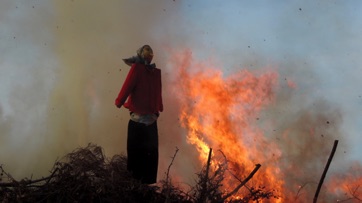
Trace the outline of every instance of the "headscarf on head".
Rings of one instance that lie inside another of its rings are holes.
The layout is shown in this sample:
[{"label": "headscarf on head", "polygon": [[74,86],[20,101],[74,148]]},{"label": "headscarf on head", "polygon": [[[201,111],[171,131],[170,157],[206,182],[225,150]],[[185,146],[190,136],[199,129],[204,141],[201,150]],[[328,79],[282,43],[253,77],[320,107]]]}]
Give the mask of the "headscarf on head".
[{"label": "headscarf on head", "polygon": [[148,45],[144,45],[138,49],[136,53],[138,54],[135,56],[130,57],[125,59],[122,59],[127,65],[132,66],[132,64],[136,63],[145,64],[149,66],[151,67],[149,68],[155,68],[156,66],[156,64],[155,63],[149,64],[148,65],[146,61],[142,56],[142,52],[143,50],[146,46],[151,47]]}]

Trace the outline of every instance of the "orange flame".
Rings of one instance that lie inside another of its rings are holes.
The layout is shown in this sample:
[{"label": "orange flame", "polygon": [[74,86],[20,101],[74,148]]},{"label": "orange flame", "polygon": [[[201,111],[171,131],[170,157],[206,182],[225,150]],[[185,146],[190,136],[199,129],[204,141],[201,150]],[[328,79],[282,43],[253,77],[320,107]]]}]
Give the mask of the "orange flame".
[{"label": "orange flame", "polygon": [[[181,103],[181,110],[180,121],[183,127],[187,129],[187,142],[195,146],[199,152],[199,158],[202,163],[206,163],[208,157],[209,147],[222,151],[232,168],[231,169],[235,175],[241,179],[245,178],[253,169],[257,163],[261,163],[262,167],[253,178],[252,186],[263,186],[283,192],[283,183],[279,168],[275,162],[282,154],[276,145],[269,141],[257,124],[260,111],[273,100],[274,96],[273,90],[276,85],[278,77],[277,73],[270,72],[257,75],[246,70],[242,70],[225,78],[217,68],[212,68],[202,63],[195,65],[192,62],[191,52],[187,51],[183,54],[178,54],[174,61],[179,71],[178,76],[178,96]],[[235,179],[229,178],[224,184],[225,190],[232,190],[239,182]],[[268,167],[263,167],[266,162]],[[241,198],[243,194],[238,194]]]},{"label": "orange flame", "polygon": [[347,200],[351,201],[356,200],[356,202],[360,202],[362,199],[362,166],[358,163],[354,163],[347,172],[338,175],[333,177],[329,182],[328,185],[329,185],[328,189],[330,193],[335,194],[339,196],[339,201],[347,201]]},{"label": "orange flame", "polygon": [[[187,132],[186,139],[189,144],[193,145],[198,152],[200,163],[205,164],[211,147],[214,152],[220,150],[227,159],[228,167],[228,177],[224,177],[222,190],[228,193],[247,177],[257,164],[262,164],[260,168],[250,181],[233,196],[233,200],[245,198],[249,192],[248,188],[265,187],[267,191],[271,191],[280,198],[267,199],[267,202],[297,202],[302,203],[311,202],[324,166],[322,161],[327,161],[326,141],[330,140],[323,135],[333,133],[336,129],[321,131],[320,120],[325,120],[329,114],[321,114],[307,111],[300,115],[296,115],[297,120],[302,122],[292,122],[282,129],[281,134],[283,142],[273,140],[272,135],[266,135],[262,129],[263,121],[263,110],[277,99],[275,92],[279,75],[273,72],[254,73],[244,69],[238,71],[229,76],[224,76],[220,68],[204,63],[193,62],[191,50],[183,53],[174,54],[172,59],[177,78],[174,91],[180,104],[180,122]],[[362,200],[362,168],[360,163],[352,165],[350,171],[330,174],[322,188],[323,192],[319,195],[321,202],[358,201]],[[295,88],[294,83],[288,83],[290,88]],[[210,166],[218,164],[214,159]]]}]

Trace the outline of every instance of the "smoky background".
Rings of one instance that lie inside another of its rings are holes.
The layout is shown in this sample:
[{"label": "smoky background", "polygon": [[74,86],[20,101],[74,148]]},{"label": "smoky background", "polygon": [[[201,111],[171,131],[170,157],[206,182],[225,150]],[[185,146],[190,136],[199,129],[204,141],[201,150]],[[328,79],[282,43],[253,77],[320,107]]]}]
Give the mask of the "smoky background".
[{"label": "smoky background", "polygon": [[[181,128],[178,117],[179,109],[178,101],[174,94],[174,85],[178,80],[171,56],[181,50],[190,49],[195,61],[209,61],[222,69],[226,77],[243,68],[256,72],[273,71],[279,73],[279,85],[275,89],[275,101],[262,112],[257,123],[271,140],[277,142],[282,149],[286,167],[290,167],[290,163],[296,163],[295,168],[307,164],[310,170],[324,166],[323,160],[328,154],[334,139],[340,139],[340,148],[335,157],[336,171],[349,167],[343,161],[358,158],[359,151],[351,144],[358,141],[362,100],[358,76],[362,74],[361,61],[359,57],[361,42],[361,23],[356,16],[361,7],[357,5],[323,1],[289,2],[284,1],[251,3],[243,1],[231,1],[227,3],[220,1],[180,1],[176,0],[138,1],[128,1],[112,0],[105,2],[74,0],[64,1],[19,0],[0,2],[0,48],[2,55],[0,61],[1,79],[0,96],[0,163],[16,178],[46,176],[56,160],[78,147],[84,147],[90,142],[102,146],[107,156],[126,152],[126,135],[129,116],[126,109],[116,109],[114,101],[130,68],[122,62],[122,58],[135,55],[137,49],[144,44],[150,44],[155,53],[154,61],[162,71],[164,104],[165,110],[159,119],[160,153],[159,179],[163,176],[176,147],[181,149],[172,169],[176,180],[182,182],[192,182],[195,171],[200,167],[195,150],[185,140],[185,129]],[[299,143],[295,148],[291,143]]]}]

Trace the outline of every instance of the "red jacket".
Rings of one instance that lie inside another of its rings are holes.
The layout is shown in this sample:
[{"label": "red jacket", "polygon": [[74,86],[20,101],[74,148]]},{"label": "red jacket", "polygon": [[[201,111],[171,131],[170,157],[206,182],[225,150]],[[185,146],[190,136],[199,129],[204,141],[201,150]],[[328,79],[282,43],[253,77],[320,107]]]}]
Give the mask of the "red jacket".
[{"label": "red jacket", "polygon": [[136,63],[132,65],[130,70],[124,83],[115,101],[115,105],[119,107],[123,106],[131,111],[141,115],[148,114],[158,113],[163,111],[162,93],[161,74],[161,70],[157,68],[150,68],[143,64]]}]

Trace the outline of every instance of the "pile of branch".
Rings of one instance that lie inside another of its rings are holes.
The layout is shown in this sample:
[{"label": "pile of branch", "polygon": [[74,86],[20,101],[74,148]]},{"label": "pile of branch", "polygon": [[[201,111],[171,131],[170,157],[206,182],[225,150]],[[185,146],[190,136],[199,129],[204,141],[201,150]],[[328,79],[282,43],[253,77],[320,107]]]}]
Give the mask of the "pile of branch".
[{"label": "pile of branch", "polygon": [[[214,166],[211,165],[212,148],[210,149],[208,159],[206,165],[201,172],[197,174],[198,176],[198,180],[196,185],[193,189],[193,197],[195,197],[194,202],[222,202],[237,203],[258,202],[264,199],[269,199],[273,198],[278,199],[279,197],[274,194],[274,190],[267,189],[263,186],[254,187],[256,186],[250,187],[246,185],[248,181],[252,179],[252,178],[262,165],[256,163],[255,167],[246,178],[242,180],[232,173],[228,168],[228,163],[226,158],[224,154],[220,151],[218,151],[222,154],[223,160],[218,160]],[[230,191],[226,191],[222,184],[226,181],[225,176],[226,173],[230,173],[239,183],[235,188]],[[248,193],[240,195],[239,190],[243,187],[247,188]]]},{"label": "pile of branch", "polygon": [[[49,176],[34,180],[25,178],[19,181],[16,180],[0,166],[0,202],[107,202],[128,202],[132,203],[136,202],[163,203],[222,202],[236,202],[241,203],[253,201],[257,201],[274,197],[273,193],[262,188],[254,189],[254,187],[248,187],[246,184],[261,166],[257,164],[254,170],[243,180],[237,179],[241,182],[236,188],[231,191],[227,192],[223,189],[223,183],[227,170],[227,161],[221,162],[215,166],[211,166],[211,148],[208,161],[205,166],[197,176],[196,185],[186,192],[173,185],[170,175],[170,169],[178,151],[177,149],[168,168],[165,179],[160,181],[160,186],[153,186],[142,184],[140,181],[133,179],[131,174],[126,170],[127,158],[123,155],[116,155],[109,159],[104,156],[102,148],[91,143],[87,147],[77,149],[64,157],[59,161],[55,162]],[[235,199],[234,197],[238,192],[241,187],[246,187],[250,193],[241,199]]]},{"label": "pile of branch", "polygon": [[35,180],[24,179],[17,181],[0,166],[1,177],[0,182],[0,202],[141,202],[145,199],[150,200],[149,202],[164,202],[164,198],[160,193],[156,192],[157,188],[142,184],[138,181],[132,178],[130,173],[126,169],[127,158],[122,155],[115,155],[109,161],[105,158],[101,147],[90,144],[85,148],[80,148],[67,155],[62,160],[55,162],[50,176]]}]

